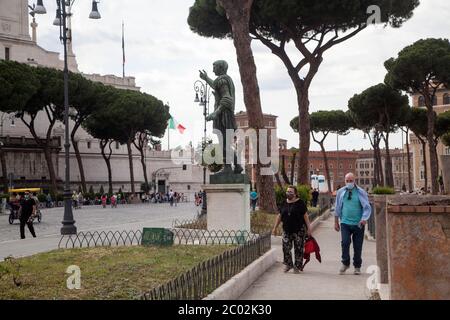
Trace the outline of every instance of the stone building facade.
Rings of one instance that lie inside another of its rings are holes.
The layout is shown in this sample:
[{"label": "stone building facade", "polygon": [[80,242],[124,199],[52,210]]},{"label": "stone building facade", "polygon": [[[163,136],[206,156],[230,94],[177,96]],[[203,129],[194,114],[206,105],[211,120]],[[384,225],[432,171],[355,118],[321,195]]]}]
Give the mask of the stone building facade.
[{"label": "stone building facade", "polygon": [[[37,24],[34,18],[30,25],[30,18],[27,0],[0,0],[0,59],[11,60],[35,66],[42,66],[63,69],[63,62],[59,57],[59,53],[46,50],[37,43]],[[7,178],[11,186],[19,187],[24,186],[33,186],[42,187],[45,191],[49,186],[49,175],[43,151],[32,137],[29,130],[20,119],[15,119],[13,115],[0,112],[1,128],[0,140],[6,155],[6,164]],[[147,148],[145,157],[148,179],[154,182],[157,190],[162,191],[172,190],[185,193],[192,201],[194,192],[198,192],[201,188],[202,180],[202,168],[193,162],[189,154],[184,157],[187,165],[175,164],[170,151],[163,151],[159,148],[153,150]],[[107,191],[107,167],[100,153],[99,142],[81,128],[77,130],[76,139],[82,158],[87,187],[92,186],[97,193],[101,186]],[[113,154],[111,160],[114,192],[121,188],[125,193],[131,189],[127,147],[114,142],[112,146]],[[65,162],[63,146],[64,142],[64,125],[58,121],[51,132],[52,140],[52,152],[57,179],[61,188],[64,178]],[[118,88],[139,91],[134,77],[119,77],[112,75],[86,74],[81,73],[85,78]],[[138,192],[144,180],[140,156],[137,150],[133,146],[133,163],[135,179],[135,188]],[[80,174],[74,151],[71,146],[70,153],[70,170],[72,189],[77,189],[80,183]],[[44,137],[49,123],[45,113],[41,112],[36,119],[35,127],[39,137]],[[80,72],[70,42],[68,48],[68,67],[71,72]],[[69,127],[73,125],[70,120]]]},{"label": "stone building facade", "polygon": [[[424,151],[422,145],[422,144],[416,136],[411,132],[410,137],[411,148],[413,155],[414,188],[419,189],[425,186],[425,162],[428,170],[428,188],[430,189],[431,182],[430,163],[428,145],[427,143]],[[450,110],[450,90],[443,88],[439,88],[434,99],[434,109],[437,114],[439,114]],[[445,146],[439,140],[437,147],[437,152],[439,164],[439,174],[442,175],[442,166],[440,162],[440,155],[450,155],[450,148]],[[422,96],[418,94],[412,96],[413,107],[424,108],[424,100]]]}]

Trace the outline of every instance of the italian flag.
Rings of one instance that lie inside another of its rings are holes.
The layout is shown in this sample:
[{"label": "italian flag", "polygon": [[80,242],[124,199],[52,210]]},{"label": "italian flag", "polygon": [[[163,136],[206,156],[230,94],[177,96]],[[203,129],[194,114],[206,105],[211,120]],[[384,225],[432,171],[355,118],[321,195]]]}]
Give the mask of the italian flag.
[{"label": "italian flag", "polygon": [[172,116],[169,121],[169,129],[177,129],[182,135],[186,128],[175,120]]}]

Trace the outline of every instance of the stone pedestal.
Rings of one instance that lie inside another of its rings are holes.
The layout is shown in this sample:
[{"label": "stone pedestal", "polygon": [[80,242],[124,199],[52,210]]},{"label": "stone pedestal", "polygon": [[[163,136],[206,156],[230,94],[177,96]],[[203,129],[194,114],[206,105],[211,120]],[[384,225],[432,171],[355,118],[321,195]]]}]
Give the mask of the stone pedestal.
[{"label": "stone pedestal", "polygon": [[[390,298],[394,300],[426,300],[430,299],[445,300],[450,300],[450,206],[446,204],[439,205],[420,205],[388,206],[387,225],[389,268]],[[417,203],[420,199],[423,203],[432,202],[437,202],[429,197],[418,197]],[[447,201],[440,200],[443,204]]]},{"label": "stone pedestal", "polygon": [[373,195],[374,203],[374,210],[373,214],[375,215],[375,227],[376,249],[377,263],[380,269],[380,282],[384,284],[388,283],[388,259],[387,246],[386,223],[386,212],[387,202],[389,197],[385,195]]},{"label": "stone pedestal", "polygon": [[207,230],[213,230],[244,231],[250,232],[250,201],[249,196],[250,188],[250,184],[244,184],[235,183],[233,184],[208,184],[201,187],[206,191],[208,204],[207,213]]}]

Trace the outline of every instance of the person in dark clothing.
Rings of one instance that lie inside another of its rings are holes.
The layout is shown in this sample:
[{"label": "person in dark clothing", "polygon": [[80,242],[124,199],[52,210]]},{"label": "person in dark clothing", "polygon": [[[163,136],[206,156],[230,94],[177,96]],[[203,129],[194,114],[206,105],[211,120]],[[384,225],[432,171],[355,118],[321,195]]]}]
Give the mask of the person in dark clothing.
[{"label": "person in dark clothing", "polygon": [[[284,261],[285,268],[284,273],[294,268],[294,273],[297,273],[302,270],[304,250],[304,244],[306,235],[311,236],[310,223],[305,202],[299,198],[297,188],[293,186],[288,186],[286,194],[286,202],[282,207],[278,216],[272,233],[275,234],[278,225],[282,222],[283,231],[282,242]],[[292,247],[294,247],[294,264],[292,257]]]},{"label": "person in dark clothing", "polygon": [[312,205],[313,207],[317,207],[319,195],[319,193],[317,189],[314,189],[313,193],[312,191]]},{"label": "person in dark clothing", "polygon": [[25,224],[27,225],[30,232],[35,239],[36,235],[33,225],[33,220],[35,216],[36,212],[36,202],[31,196],[29,192],[25,192],[24,198],[20,202],[19,214],[20,218],[20,233],[21,239],[25,239]]}]

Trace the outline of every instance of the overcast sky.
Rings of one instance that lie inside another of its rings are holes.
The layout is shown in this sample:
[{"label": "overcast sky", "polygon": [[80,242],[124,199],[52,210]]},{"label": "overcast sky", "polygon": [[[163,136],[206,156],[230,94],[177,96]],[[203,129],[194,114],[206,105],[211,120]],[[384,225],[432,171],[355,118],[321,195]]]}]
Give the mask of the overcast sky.
[{"label": "overcast sky", "polygon": [[[236,111],[245,110],[235,50],[231,40],[218,40],[201,37],[191,32],[186,22],[189,9],[195,0],[113,0],[103,0],[98,4],[102,19],[98,20],[87,19],[92,5],[90,0],[76,0],[73,9],[73,44],[80,71],[90,73],[122,75],[121,23],[125,21],[126,75],[135,77],[141,90],[169,103],[171,115],[188,129],[182,135],[171,129],[169,146],[185,145],[192,141],[196,145],[203,134],[203,123],[202,108],[194,102],[194,83],[198,78],[198,69],[205,69],[212,78],[212,63],[216,60],[223,59],[229,62],[229,73],[236,83]],[[337,109],[347,110],[347,99],[367,88],[383,81],[385,74],[384,61],[395,56],[404,47],[422,38],[450,38],[450,0],[422,0],[413,17],[399,29],[385,28],[380,26],[370,27],[351,39],[330,49],[324,56],[324,61],[310,88],[310,111]],[[286,70],[279,59],[255,40],[252,45],[257,67],[257,73],[261,94],[263,112],[278,115],[278,137],[288,139],[288,147],[298,146],[298,135],[291,130],[288,123],[297,113],[296,94]],[[48,15],[37,16],[38,28],[38,43],[47,50],[62,52],[62,47],[58,39],[59,31],[52,24],[56,7],[55,1],[44,0]],[[356,131],[339,138],[339,149],[351,150],[370,147],[369,140],[364,140],[362,132]],[[336,136],[330,136],[326,144],[327,149],[336,150]],[[401,147],[401,134],[392,136],[392,147]],[[311,141],[311,150],[319,150],[318,145]],[[163,140],[163,147],[167,148],[167,135]],[[210,134],[212,129],[210,124],[208,130]]]}]

